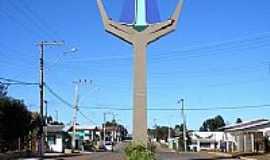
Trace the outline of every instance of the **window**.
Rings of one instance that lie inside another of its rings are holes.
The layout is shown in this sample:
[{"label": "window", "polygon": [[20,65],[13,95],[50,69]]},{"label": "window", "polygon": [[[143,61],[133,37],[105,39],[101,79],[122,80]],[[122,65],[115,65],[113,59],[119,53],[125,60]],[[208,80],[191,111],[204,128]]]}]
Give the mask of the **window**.
[{"label": "window", "polygon": [[211,144],[207,142],[201,142],[200,145],[201,148],[210,148]]},{"label": "window", "polygon": [[56,144],[56,136],[55,135],[51,135],[47,137],[48,145],[52,145]]}]

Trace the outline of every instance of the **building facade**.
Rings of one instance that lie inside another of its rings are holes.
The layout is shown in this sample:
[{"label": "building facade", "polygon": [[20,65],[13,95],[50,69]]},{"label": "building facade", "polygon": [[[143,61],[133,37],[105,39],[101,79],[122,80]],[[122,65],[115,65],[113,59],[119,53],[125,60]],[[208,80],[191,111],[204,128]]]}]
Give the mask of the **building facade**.
[{"label": "building facade", "polygon": [[[80,150],[84,150],[83,145],[88,142],[96,142],[101,140],[101,129],[95,126],[79,125],[77,125],[75,129],[75,148]],[[66,128],[66,132],[71,136],[73,136],[73,126],[70,126]]]},{"label": "building facade", "polygon": [[44,126],[44,130],[46,137],[45,135],[46,145],[46,151],[49,152],[58,152],[60,153],[64,151],[64,147],[63,143],[64,137],[64,125],[54,125],[48,124],[45,128]]},{"label": "building facade", "polygon": [[229,145],[233,144],[234,140],[232,135],[227,133],[221,132],[205,132],[193,131],[195,132],[190,132],[189,135],[191,138],[191,145],[189,145],[190,150],[195,152],[204,151],[202,150],[211,151],[223,151],[227,150],[228,145]]},{"label": "building facade", "polygon": [[234,136],[234,146],[236,146],[237,147],[230,149],[234,152],[243,152],[247,153],[254,152],[265,152],[267,147],[267,141],[269,141],[270,131],[270,121],[265,119],[258,119],[256,120],[248,121],[236,124],[226,126],[220,129],[222,130],[226,133],[228,133]]}]

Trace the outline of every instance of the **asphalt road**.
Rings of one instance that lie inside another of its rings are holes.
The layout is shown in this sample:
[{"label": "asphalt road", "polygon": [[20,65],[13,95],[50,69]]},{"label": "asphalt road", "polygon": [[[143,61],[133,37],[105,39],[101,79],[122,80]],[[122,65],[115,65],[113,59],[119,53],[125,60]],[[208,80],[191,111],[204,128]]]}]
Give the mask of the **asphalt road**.
[{"label": "asphalt road", "polygon": [[[206,153],[176,153],[168,152],[164,152],[162,153],[158,153],[157,156],[157,160],[226,160],[223,158],[218,158],[210,154]],[[239,160],[237,159],[225,159],[228,160]]]},{"label": "asphalt road", "polygon": [[93,153],[85,155],[72,157],[66,158],[60,158],[57,160],[125,160],[124,155],[122,153],[110,152],[96,152],[98,153]]},{"label": "asphalt road", "polygon": [[[238,160],[236,159],[221,159],[223,158],[218,159],[211,155],[206,153],[181,153],[181,154],[170,152],[164,152],[162,153],[158,153],[157,156],[157,160]],[[92,153],[88,155],[76,156],[78,157],[61,158],[61,160],[63,159],[64,160],[125,160],[124,156],[123,154],[118,152],[119,153],[104,152],[100,152],[98,153]]]},{"label": "asphalt road", "polygon": [[[161,146],[157,146],[157,152],[156,156],[157,160],[237,160],[239,159],[218,158],[211,154],[205,153],[177,153],[171,151],[171,150],[164,148],[159,147]],[[123,151],[126,145],[127,144],[120,144],[122,145],[115,146],[115,151],[113,152],[97,152],[85,154],[78,156],[58,158],[52,158],[49,160],[126,160],[124,155]],[[32,160],[34,159],[29,159]]]}]

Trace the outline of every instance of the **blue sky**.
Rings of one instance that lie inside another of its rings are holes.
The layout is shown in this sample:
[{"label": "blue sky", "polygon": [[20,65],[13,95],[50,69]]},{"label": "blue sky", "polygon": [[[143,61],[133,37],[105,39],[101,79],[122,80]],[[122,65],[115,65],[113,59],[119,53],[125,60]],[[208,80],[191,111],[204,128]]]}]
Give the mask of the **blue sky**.
[{"label": "blue sky", "polygon": [[[270,84],[270,69],[269,65],[270,57],[270,4],[269,0],[262,0],[258,2],[254,0],[226,0],[221,1],[211,0],[186,0],[180,22],[175,32],[150,45],[148,49],[148,106],[152,108],[177,108],[177,97],[185,98],[186,108],[196,108],[253,105],[270,104]],[[74,0],[50,0],[44,1],[38,0],[17,0],[7,1],[1,0],[0,5],[0,76],[15,79],[32,82],[38,82],[38,65],[39,51],[36,43],[41,40],[62,40],[66,41],[66,46],[46,48],[46,83],[56,92],[71,103],[73,101],[74,87],[72,81],[80,79],[93,80],[93,84],[81,87],[81,106],[98,107],[106,106],[125,108],[130,108],[132,104],[133,63],[131,46],[105,32],[98,12],[95,0],[82,1]],[[202,111],[187,111],[187,120],[189,128],[198,129],[205,119],[221,114],[227,122],[234,122],[237,117],[247,120],[257,118],[269,118],[269,108],[249,110]],[[10,86],[8,95],[23,99],[32,111],[38,111],[38,88],[27,86]],[[164,125],[180,123],[181,119],[180,111],[148,111],[148,126],[153,127],[155,118],[158,124]],[[57,109],[59,119],[65,122],[70,122],[72,115],[72,110],[53,97],[50,93],[46,91],[46,98],[49,102],[49,113],[54,116]],[[106,7],[111,17],[116,21],[120,18],[123,0],[105,0]],[[168,19],[178,0],[158,0],[162,20]],[[81,107],[81,111],[97,124],[102,123],[104,110],[92,110]],[[117,114],[117,118],[129,128],[132,128],[132,111],[113,111]],[[63,55],[63,52],[73,47],[79,48],[79,52],[75,54]],[[92,124],[88,121],[79,115],[79,122],[86,124]]]}]

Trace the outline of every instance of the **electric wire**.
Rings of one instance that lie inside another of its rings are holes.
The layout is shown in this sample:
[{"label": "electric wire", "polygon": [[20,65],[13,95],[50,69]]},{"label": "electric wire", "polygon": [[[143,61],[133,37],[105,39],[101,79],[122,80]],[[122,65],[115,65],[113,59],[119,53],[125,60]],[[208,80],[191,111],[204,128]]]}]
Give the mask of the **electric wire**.
[{"label": "electric wire", "polygon": [[0,80],[7,81],[5,82],[0,82],[7,85],[39,85],[39,83],[27,82],[17,80],[1,77],[0,76]]},{"label": "electric wire", "polygon": [[[46,84],[45,83],[45,88],[56,98],[61,102],[67,106],[68,108],[73,109],[73,105],[59,95],[51,88]],[[83,118],[84,118],[93,124],[97,124],[93,121],[83,113],[82,113],[79,108],[78,106],[78,111]]]},{"label": "electric wire", "polygon": [[[266,108],[270,108],[270,104],[263,104],[261,105],[254,105],[238,106],[232,107],[234,106],[220,107],[210,107],[200,108],[202,107],[194,108],[186,108],[183,110],[188,111],[209,111],[226,110],[233,110],[250,109],[257,109]],[[126,106],[125,109],[122,105],[123,108],[111,107],[97,107],[85,106],[81,106],[79,107],[83,109],[94,110],[107,110],[124,111],[132,111],[133,109],[129,107],[131,106]],[[152,107],[148,108],[145,110],[152,111],[180,111],[183,109],[179,108],[168,108],[164,107],[158,108],[157,107],[151,108]]]}]

